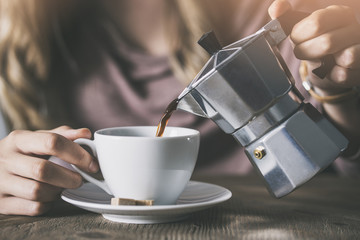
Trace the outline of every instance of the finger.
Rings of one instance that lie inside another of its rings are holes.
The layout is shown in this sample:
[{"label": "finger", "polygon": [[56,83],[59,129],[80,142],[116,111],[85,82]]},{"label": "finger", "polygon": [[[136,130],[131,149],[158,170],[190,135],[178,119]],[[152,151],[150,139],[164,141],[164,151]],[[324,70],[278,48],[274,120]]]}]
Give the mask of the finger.
[{"label": "finger", "polygon": [[345,49],[335,54],[334,55],[337,65],[338,65],[345,68],[354,69],[360,69],[360,44],[358,44],[353,46],[352,46]]},{"label": "finger", "polygon": [[271,18],[274,19],[275,19],[279,17],[285,13],[287,11],[292,8],[290,4],[287,0],[275,0],[270,6],[268,10],[268,12]]},{"label": "finger", "polygon": [[[321,35],[317,37],[301,43],[294,46],[294,52],[297,58],[305,60],[318,59],[330,54],[333,54],[360,42],[360,30],[359,25],[351,25],[346,27],[329,32]],[[348,36],[346,38],[343,36]]]},{"label": "finger", "polygon": [[76,188],[82,185],[82,177],[77,173],[58,165],[46,160],[40,158],[29,156],[25,156],[20,154],[16,154],[13,158],[17,160],[11,160],[12,164],[7,164],[6,169],[9,173],[31,179],[58,187],[63,188]]},{"label": "finger", "polygon": [[360,86],[360,69],[355,69],[355,70],[339,66],[335,66],[332,70],[328,77],[333,82],[337,84],[337,86],[344,88],[351,88],[355,86]]},{"label": "finger", "polygon": [[[319,78],[313,74],[309,75],[310,79],[311,77],[311,82],[316,86],[322,89],[329,90],[333,90],[337,89],[337,90],[341,91],[344,89],[348,89],[360,85],[360,69],[350,69],[335,65],[333,69],[331,71],[326,77],[327,78],[321,79]],[[307,64],[308,64],[309,70],[311,70],[318,67],[320,63],[313,61],[308,61]]]},{"label": "finger", "polygon": [[10,175],[0,183],[1,188],[1,192],[6,193],[4,194],[10,195],[29,200],[41,202],[48,202],[53,201],[59,198],[60,194],[63,189],[58,187],[52,186],[48,184],[29,179],[13,175]]},{"label": "finger", "polygon": [[291,40],[296,44],[304,42],[317,37],[331,31],[345,27],[349,25],[353,25],[357,23],[354,12],[351,8],[344,6],[331,6],[324,9],[322,9],[314,12],[308,17],[301,21],[295,25],[290,36]]},{"label": "finger", "polygon": [[92,135],[90,130],[86,128],[74,129],[73,129],[68,126],[61,126],[59,127],[54,129],[46,132],[50,132],[59,134],[73,141],[76,139],[81,138],[86,138],[90,139]]},{"label": "finger", "polygon": [[51,208],[52,204],[50,203],[46,203],[33,201],[16,197],[10,196],[8,197],[4,197],[0,198],[0,213],[3,214],[22,215],[35,216],[40,215],[46,212]]},{"label": "finger", "polygon": [[99,167],[97,163],[93,157],[84,149],[79,145],[60,135],[55,133],[41,132],[19,131],[13,131],[9,136],[11,141],[16,142],[17,151],[21,152],[28,155],[52,155],[57,157],[69,163],[74,164],[78,166],[82,169],[86,171],[93,172],[97,172]]}]

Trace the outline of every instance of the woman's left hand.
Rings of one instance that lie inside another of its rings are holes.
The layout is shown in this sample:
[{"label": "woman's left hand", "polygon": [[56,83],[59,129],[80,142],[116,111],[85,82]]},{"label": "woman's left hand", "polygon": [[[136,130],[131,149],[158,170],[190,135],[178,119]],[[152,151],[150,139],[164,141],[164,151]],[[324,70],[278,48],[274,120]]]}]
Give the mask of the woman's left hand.
[{"label": "woman's left hand", "polygon": [[[294,52],[296,57],[306,62],[309,74],[307,78],[313,86],[316,93],[322,97],[334,96],[352,91],[354,87],[360,87],[360,25],[356,17],[355,8],[341,5],[332,5],[314,12],[295,25],[290,35],[290,38],[294,45]],[[347,153],[352,154],[360,149],[360,129],[359,125],[360,121],[359,94],[352,94],[352,97],[341,99],[341,101],[331,102],[323,101],[323,107],[325,112],[330,118],[334,122],[350,141],[350,143]],[[310,72],[320,66],[321,59],[328,55],[332,55],[335,60],[335,65],[330,71],[323,80]],[[277,0],[269,7],[269,13],[272,18],[277,18],[292,7],[286,0]]]},{"label": "woman's left hand", "polygon": [[336,5],[338,6],[330,6],[324,9],[319,10],[313,13],[307,18],[295,25],[291,34],[291,39],[294,44],[294,52],[297,58],[304,60],[308,60],[308,65],[309,69],[313,69],[319,66],[319,59],[329,55],[333,55],[336,64],[324,80],[312,75],[311,80],[312,84],[323,90],[324,95],[330,94],[331,95],[337,92],[341,92],[345,89],[360,85],[360,26],[356,19],[354,10],[349,7]]},{"label": "woman's left hand", "polygon": [[[290,37],[294,45],[294,52],[296,57],[302,60],[306,60],[310,70],[319,67],[321,59],[328,55],[333,55],[335,60],[336,64],[328,74],[325,79],[318,78],[314,75],[311,76],[311,80],[314,85],[324,91],[324,95],[328,91],[332,94],[337,91],[342,91],[346,88],[350,88],[354,86],[360,86],[360,25],[357,20],[354,9],[347,6],[337,5],[333,5],[326,8],[315,11],[309,16],[295,25],[291,33]],[[269,13],[272,18],[278,17],[291,8],[290,4],[284,0],[278,0],[273,3],[269,9]]]}]

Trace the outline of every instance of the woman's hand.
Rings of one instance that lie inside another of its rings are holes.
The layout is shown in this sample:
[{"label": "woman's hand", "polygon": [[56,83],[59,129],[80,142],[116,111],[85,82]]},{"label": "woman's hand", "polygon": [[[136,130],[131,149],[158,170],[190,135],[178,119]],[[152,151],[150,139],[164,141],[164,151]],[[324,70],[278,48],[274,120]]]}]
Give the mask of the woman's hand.
[{"label": "woman's hand", "polygon": [[62,189],[67,188],[78,188],[82,183],[81,175],[47,160],[48,156],[53,155],[86,171],[95,172],[98,170],[98,164],[88,152],[72,141],[78,138],[91,138],[91,132],[87,129],[71,129],[65,126],[63,126],[50,131],[35,131],[37,132],[17,130],[12,132],[6,137],[0,141],[0,213],[5,214],[36,215],[42,214],[48,210],[51,202],[59,198]]},{"label": "woman's hand", "polygon": [[[341,5],[333,5],[316,11],[295,25],[291,33],[290,37],[294,45],[294,52],[297,58],[306,61],[309,75],[307,77],[314,87],[315,92],[319,95],[324,97],[333,96],[348,92],[357,93],[353,88],[360,86],[360,25],[357,21],[354,8]],[[323,102],[323,107],[326,113],[345,135],[350,141],[349,147],[346,154],[351,155],[360,150],[360,129],[359,125],[360,121],[359,95],[352,94],[350,98],[344,98],[340,101],[334,102]],[[333,55],[336,63],[324,80],[311,73],[312,69],[319,67],[321,59],[328,55]],[[269,13],[272,18],[277,18],[292,7],[286,0],[276,0],[269,9]],[[360,9],[360,3],[354,1],[352,4],[358,9]]]},{"label": "woman's hand", "polygon": [[330,6],[312,13],[309,17],[295,25],[291,34],[291,40],[295,45],[294,52],[298,59],[309,60],[308,65],[311,70],[319,66],[319,60],[327,55],[333,55],[335,59],[336,64],[328,75],[325,80],[317,78],[314,74],[311,77],[312,84],[323,90],[324,95],[330,94],[331,95],[337,92],[341,92],[345,89],[360,85],[360,26],[356,19],[354,10],[349,7],[343,6]]},{"label": "woman's hand", "polygon": [[[313,84],[325,91],[342,91],[346,88],[360,85],[360,25],[356,18],[354,9],[346,6],[338,5],[333,5],[326,8],[315,11],[309,16],[295,25],[291,33],[290,37],[294,45],[294,52],[297,58],[308,61],[308,65],[311,70],[318,67],[322,58],[328,55],[333,55],[335,59],[336,64],[328,75],[326,79],[320,79],[313,75],[311,77]],[[286,0],[277,0],[269,7],[269,13],[272,18],[278,17],[292,7]]]}]

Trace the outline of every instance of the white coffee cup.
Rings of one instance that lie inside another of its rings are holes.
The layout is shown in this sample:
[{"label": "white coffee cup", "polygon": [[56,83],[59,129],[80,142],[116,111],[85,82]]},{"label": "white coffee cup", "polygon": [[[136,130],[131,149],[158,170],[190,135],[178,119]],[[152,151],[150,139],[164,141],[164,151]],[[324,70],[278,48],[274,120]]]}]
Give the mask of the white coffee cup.
[{"label": "white coffee cup", "polygon": [[118,198],[125,198],[139,200],[153,200],[155,205],[174,204],[186,186],[193,172],[197,158],[200,141],[200,135],[198,131],[192,129],[176,127],[166,127],[163,137],[156,137],[156,127],[121,127],[102,129],[95,132],[94,136],[94,140],[84,139],[78,139],[74,141],[79,144],[88,146],[98,159],[101,171],[105,181],[100,181],[92,177],[75,166],[73,166],[85,179],[101,188],[108,193]]}]

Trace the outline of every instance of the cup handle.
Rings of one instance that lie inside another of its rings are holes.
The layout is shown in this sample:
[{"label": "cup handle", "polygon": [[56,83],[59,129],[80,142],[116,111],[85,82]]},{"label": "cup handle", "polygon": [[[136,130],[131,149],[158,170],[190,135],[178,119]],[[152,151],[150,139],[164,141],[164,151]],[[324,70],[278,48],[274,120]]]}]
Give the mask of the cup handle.
[{"label": "cup handle", "polygon": [[[75,165],[71,164],[75,171],[77,171],[83,178],[99,187],[104,190],[104,191],[110,195],[113,195],[110,190],[106,183],[103,181],[98,180],[94,178],[88,174],[81,170],[77,167]],[[92,153],[95,157],[97,157],[97,153],[94,141],[88,139],[82,138],[78,138],[80,139],[76,139],[74,142],[79,144],[80,145],[85,145],[87,146],[91,149]]]}]

